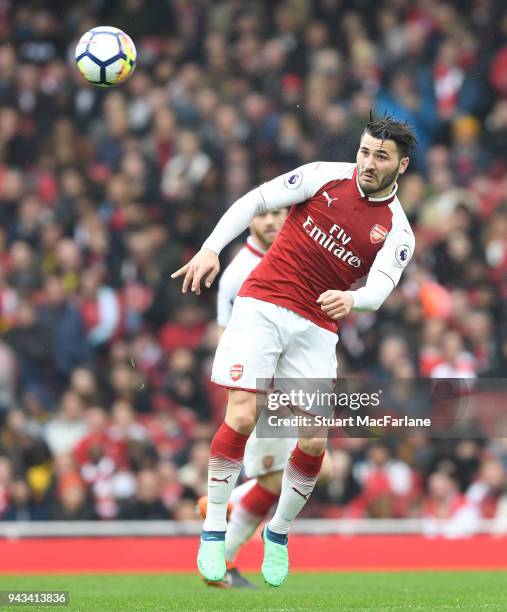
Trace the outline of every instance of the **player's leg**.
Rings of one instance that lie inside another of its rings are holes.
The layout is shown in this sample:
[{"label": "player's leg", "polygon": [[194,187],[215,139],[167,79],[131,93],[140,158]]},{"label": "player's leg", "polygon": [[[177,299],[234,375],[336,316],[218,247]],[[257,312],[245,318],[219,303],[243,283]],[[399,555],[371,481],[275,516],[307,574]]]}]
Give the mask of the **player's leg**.
[{"label": "player's leg", "polygon": [[[259,486],[271,493],[274,497],[273,503],[278,500],[281,490],[283,471],[290,455],[297,441],[291,441],[292,445],[289,449],[282,448],[276,451],[281,459],[275,458],[275,465],[280,467],[274,467],[263,473],[251,473],[247,467],[250,463],[249,452],[249,441],[246,446],[243,466],[248,479],[240,485],[234,488],[230,498],[227,513],[228,526],[226,536],[226,552],[228,547],[227,542],[232,525],[229,517],[235,508],[242,504],[243,500],[250,490]],[[333,465],[329,454],[326,450],[316,485],[317,487],[327,483],[333,478]],[[265,506],[260,500],[252,505],[249,500],[246,505],[250,507],[254,515],[265,516],[271,507],[270,505],[264,512]],[[206,518],[207,496],[199,498],[198,512],[203,520]],[[284,446],[286,441],[280,438],[278,446]],[[248,500],[260,498],[255,494],[251,494]],[[233,556],[226,556],[227,561],[233,561]],[[262,456],[262,449],[259,454]]]},{"label": "player's leg", "polygon": [[272,495],[276,495],[277,499],[280,494],[282,481],[283,470],[280,469],[276,471],[267,473],[259,476],[257,479],[259,484],[265,489],[269,491]]},{"label": "player's leg", "polygon": [[[224,587],[252,588],[252,584],[242,576],[236,565],[236,557],[239,550],[253,535],[279,497],[282,484],[283,469],[278,469],[274,472],[260,473],[263,469],[263,462],[273,461],[273,465],[283,467],[286,463],[294,445],[293,440],[278,439],[276,448],[272,448],[274,440],[258,438],[253,433],[246,445],[244,469],[248,475],[253,474],[257,475],[234,489],[231,495],[228,513],[228,524],[225,539],[225,556],[227,568],[227,573],[223,580],[217,583],[209,583]],[[316,486],[329,481],[332,475],[332,466],[329,456],[326,452],[321,470],[319,474]],[[201,516],[205,519],[207,498],[200,498],[199,505]]]},{"label": "player's leg", "polygon": [[277,586],[281,585],[288,575],[289,564],[288,559],[288,538],[289,528],[306,503],[315,486],[322,464],[325,452],[326,438],[301,438],[290,457],[283,474],[280,498],[274,515],[266,527],[263,534],[265,549],[264,559],[262,567],[263,576],[270,585]]},{"label": "player's leg", "polygon": [[[237,487],[232,492],[228,506],[227,515],[228,524],[225,539],[225,555],[227,571],[222,581],[205,581],[210,586],[216,586],[224,588],[257,588],[241,574],[236,564],[236,556],[240,547],[250,539],[260,524],[266,517],[273,504],[277,501],[281,487],[282,469],[276,472],[267,474],[248,480]],[[201,497],[198,504],[199,512],[202,518],[206,518],[207,497]]]},{"label": "player's leg", "polygon": [[[244,482],[236,487],[233,491],[230,498],[230,502],[231,506],[237,505],[240,501],[248,492],[251,488],[255,486],[257,479],[255,478],[250,478]],[[247,449],[248,447],[248,441],[247,443]]]},{"label": "player's leg", "polygon": [[[274,503],[278,501],[282,486],[283,469],[260,475],[245,482],[234,490],[230,499],[230,512],[225,541],[225,556],[228,568],[235,567],[235,560],[239,550],[251,537],[262,522],[267,516]],[[316,486],[329,482],[332,477],[332,463],[326,451]],[[288,459],[286,457],[284,463],[286,464]]]},{"label": "player's leg", "polygon": [[247,477],[256,479],[256,483],[233,507],[226,534],[226,560],[232,563],[240,547],[252,536],[256,529],[265,518],[273,505],[278,499],[281,488],[281,481],[284,468],[297,440],[293,438],[276,438],[259,436],[257,428],[250,437],[245,448],[244,465],[244,470]]},{"label": "player's leg", "polygon": [[230,389],[228,396],[227,412],[225,420],[216,433],[211,442],[208,476],[208,504],[207,513],[203,528],[207,531],[225,531],[227,526],[226,519],[227,504],[242,467],[245,446],[256,421],[256,401],[255,394],[244,391]]},{"label": "player's leg", "polygon": [[281,488],[282,476],[282,470],[257,477],[254,485],[233,505],[227,529],[225,541],[225,556],[228,567],[235,566],[235,559],[240,547],[248,541],[268,514],[270,509],[278,499]]},{"label": "player's leg", "polygon": [[221,580],[226,573],[225,552],[225,541],[227,504],[240,472],[247,440],[255,425],[257,416],[257,388],[259,379],[271,380],[282,348],[279,343],[275,325],[265,311],[265,303],[249,298],[236,298],[230,322],[220,340],[213,365],[212,380],[230,389],[225,420],[211,442],[208,478],[208,500],[207,515],[204,522],[198,558],[198,566],[201,573],[208,580]]},{"label": "player's leg", "polygon": [[268,525],[268,530],[277,534],[287,535],[291,523],[303,508],[315,486],[322,464],[324,457],[326,442],[326,438],[301,438],[290,457],[286,468],[283,473],[280,499],[274,515]]},{"label": "player's leg", "polygon": [[[240,573],[236,565],[235,558],[241,546],[248,541],[262,522],[267,516],[272,506],[278,499],[281,488],[282,473],[289,456],[298,440],[293,439],[258,437],[255,430],[250,437],[245,448],[244,463],[243,468],[246,476],[250,479],[234,489],[230,497],[228,523],[225,539],[225,553],[227,572],[223,580],[216,583],[208,583],[226,588],[231,587],[247,588],[253,586]],[[207,498],[199,501],[201,513],[204,517]]]},{"label": "player's leg", "polygon": [[[288,535],[290,526],[308,500],[315,486],[323,463],[327,441],[327,430],[321,427],[309,432],[300,433],[300,438],[285,467],[280,498],[273,517],[264,530],[263,537],[265,545],[262,572],[267,583],[273,586],[279,586],[287,577],[289,568],[288,551]],[[298,317],[293,323],[294,330],[287,350],[280,358],[275,376],[275,384],[287,391],[304,391],[306,397],[312,395],[316,403],[311,405],[319,408],[316,414],[322,414],[318,393],[333,391],[336,374],[336,335],[300,317],[294,313],[290,313],[291,318]],[[304,410],[309,406],[300,406],[305,416],[311,413]],[[329,416],[329,406],[325,416]]]},{"label": "player's leg", "polygon": [[226,572],[225,553],[225,533],[227,528],[226,515],[228,502],[241,470],[246,442],[256,423],[256,398],[254,393],[238,390],[230,390],[225,421],[219,428],[211,442],[208,475],[208,498],[206,518],[204,522],[198,558],[198,566],[201,573],[207,580],[216,581],[223,579]]}]

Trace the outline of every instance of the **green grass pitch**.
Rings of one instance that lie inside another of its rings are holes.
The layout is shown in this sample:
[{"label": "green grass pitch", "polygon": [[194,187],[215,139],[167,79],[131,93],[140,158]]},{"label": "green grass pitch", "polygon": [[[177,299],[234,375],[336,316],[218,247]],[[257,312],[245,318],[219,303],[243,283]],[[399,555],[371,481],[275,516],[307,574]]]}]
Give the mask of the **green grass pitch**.
[{"label": "green grass pitch", "polygon": [[375,612],[389,611],[470,610],[507,611],[507,572],[442,572],[293,573],[282,587],[275,589],[265,586],[260,575],[248,575],[260,587],[255,591],[226,590],[206,587],[196,575],[97,575],[0,577],[0,590],[69,590],[70,606],[20,606],[25,610],[67,610],[87,612],[114,611],[162,611],[183,610],[187,611],[242,610],[277,611],[347,610]]}]

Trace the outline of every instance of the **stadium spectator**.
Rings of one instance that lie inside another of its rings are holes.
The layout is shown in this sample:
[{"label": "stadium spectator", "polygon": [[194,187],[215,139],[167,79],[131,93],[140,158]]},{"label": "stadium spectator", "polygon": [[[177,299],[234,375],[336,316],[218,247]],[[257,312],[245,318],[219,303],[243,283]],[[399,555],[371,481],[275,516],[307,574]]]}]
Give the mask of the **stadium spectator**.
[{"label": "stadium spectator", "polygon": [[168,510],[161,501],[161,489],[160,478],[157,472],[150,470],[142,470],[137,477],[137,490],[134,498],[126,503],[120,512],[119,518],[126,520],[147,520],[145,519],[160,520],[167,519],[171,516]]},{"label": "stadium spectator", "polygon": [[433,378],[472,378],[476,377],[476,364],[472,354],[465,350],[462,336],[457,332],[453,330],[445,331],[442,341],[442,360],[431,370],[430,375]]},{"label": "stadium spectator", "polygon": [[81,292],[81,314],[87,333],[88,340],[92,346],[98,348],[107,343],[113,338],[119,327],[121,314],[119,301],[114,291],[109,287],[100,284],[100,274],[97,270],[91,269],[83,271],[80,278]]},{"label": "stadium spectator", "polygon": [[53,456],[70,453],[86,434],[88,430],[84,417],[84,403],[81,397],[75,392],[69,390],[62,396],[59,412],[46,424],[44,433],[45,439]]},{"label": "stadium spectator", "polygon": [[73,369],[85,363],[89,355],[89,351],[82,317],[77,309],[65,294],[64,282],[61,277],[53,275],[46,278],[44,289],[45,303],[40,310],[40,320],[47,331],[48,337],[46,350],[52,363],[51,373],[54,379],[54,384],[61,386],[66,384]]},{"label": "stadium spectator", "polygon": [[498,460],[490,459],[482,463],[478,477],[471,485],[466,492],[467,499],[478,507],[481,517],[490,519],[496,517],[500,507],[500,503],[506,492],[507,481],[506,474],[504,467]]},{"label": "stadium spectator", "polygon": [[181,200],[186,199],[190,196],[191,188],[199,184],[203,179],[209,167],[210,161],[208,156],[201,150],[197,136],[190,131],[185,131],[180,133],[177,139],[177,153],[168,162],[163,170],[162,185],[162,193],[170,200]]},{"label": "stadium spectator", "polygon": [[85,485],[81,479],[76,474],[70,474],[61,479],[55,501],[55,506],[51,517],[55,520],[94,520],[96,516]]},{"label": "stadium spectator", "polygon": [[193,489],[200,498],[207,493],[207,478],[209,446],[207,442],[198,442],[193,446],[187,463],[180,468],[179,473],[180,481],[185,485]]},{"label": "stadium spectator", "polygon": [[15,325],[5,334],[4,339],[8,346],[15,352],[19,367],[18,382],[20,391],[24,392],[30,385],[37,384],[44,386],[44,373],[46,362],[47,347],[51,341],[47,329],[38,318],[35,306],[26,300],[19,303]]},{"label": "stadium spectator", "polygon": [[387,445],[378,442],[369,446],[365,460],[354,465],[354,475],[361,487],[361,492],[353,503],[356,508],[362,508],[363,516],[375,518],[393,518],[407,515],[409,502],[416,492],[415,479],[411,469],[404,462],[391,457],[391,452]]},{"label": "stadium spectator", "polygon": [[423,508],[424,530],[427,536],[442,536],[450,538],[455,538],[469,536],[476,532],[479,513],[477,507],[459,493],[458,484],[451,474],[441,471],[436,471],[430,477],[428,483],[428,495]]},{"label": "stadium spectator", "polygon": [[[177,467],[173,462],[166,460],[161,460],[158,465],[158,471],[161,481],[161,499],[165,507],[172,513],[180,513],[184,511],[180,506],[181,501],[187,499],[193,500],[195,494],[193,490],[181,482],[178,475]],[[191,514],[192,518],[197,518],[195,514],[195,504],[193,504]]]},{"label": "stadium spectator", "polygon": [[7,507],[1,518],[5,521],[24,521],[43,520],[47,517],[44,509],[33,499],[27,482],[23,478],[19,477],[12,480],[9,489]]}]

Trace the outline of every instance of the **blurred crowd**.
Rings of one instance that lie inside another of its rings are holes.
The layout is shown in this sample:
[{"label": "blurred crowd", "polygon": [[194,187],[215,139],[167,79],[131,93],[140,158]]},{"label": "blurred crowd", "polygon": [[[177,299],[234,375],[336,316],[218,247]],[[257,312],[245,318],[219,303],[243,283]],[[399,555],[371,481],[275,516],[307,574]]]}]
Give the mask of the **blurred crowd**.
[{"label": "blurred crowd", "polygon": [[[342,376],[504,378],[507,371],[507,15],[504,2],[492,0],[291,0],[266,2],[237,0],[105,0],[56,2],[0,0],[0,519],[192,519],[196,497],[205,491],[209,440],[224,412],[224,392],[209,383],[210,366],[217,340],[214,289],[199,297],[183,296],[168,276],[196,252],[224,210],[252,186],[314,159],[354,161],[358,140],[371,109],[380,114],[389,113],[414,125],[420,143],[409,173],[401,180],[399,195],[417,236],[417,251],[397,290],[379,312],[349,316],[340,330],[339,361]],[[503,439],[431,440],[420,438],[388,445],[357,439],[333,440],[334,479],[315,493],[305,512],[311,516],[464,516],[464,523],[506,512],[507,442]],[[139,63],[131,80],[108,92],[85,84],[72,62],[75,43],[88,28],[108,24],[123,28],[136,42]],[[223,254],[223,267],[235,252],[236,244]]]}]

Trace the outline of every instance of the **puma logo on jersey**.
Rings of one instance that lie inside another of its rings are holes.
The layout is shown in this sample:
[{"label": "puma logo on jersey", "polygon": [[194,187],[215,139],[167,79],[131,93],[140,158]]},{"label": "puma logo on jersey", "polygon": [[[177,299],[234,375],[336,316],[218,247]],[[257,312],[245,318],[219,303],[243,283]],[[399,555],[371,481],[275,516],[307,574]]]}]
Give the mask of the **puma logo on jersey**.
[{"label": "puma logo on jersey", "polygon": [[335,197],[331,198],[327,192],[328,191],[324,191],[323,194],[327,202],[327,206],[330,207],[331,203],[339,198]]}]

